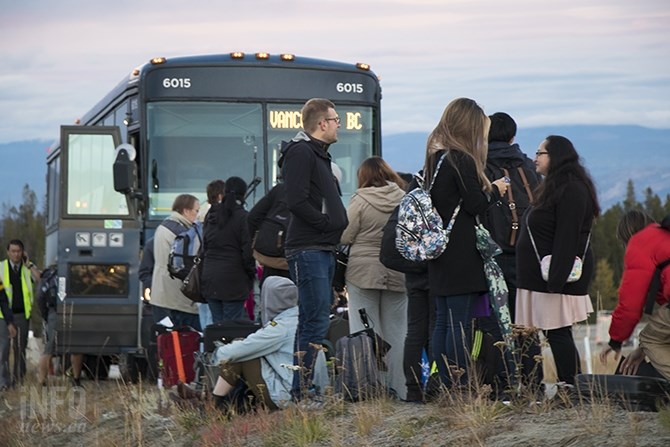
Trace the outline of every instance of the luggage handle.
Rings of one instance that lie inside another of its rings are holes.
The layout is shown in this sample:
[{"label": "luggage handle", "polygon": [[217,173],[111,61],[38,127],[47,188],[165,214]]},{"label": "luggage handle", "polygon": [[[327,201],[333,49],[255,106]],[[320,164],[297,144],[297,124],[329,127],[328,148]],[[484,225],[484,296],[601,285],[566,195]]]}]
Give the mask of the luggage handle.
[{"label": "luggage handle", "polygon": [[183,383],[186,383],[186,376],[183,363],[183,359],[182,354],[178,331],[172,331],[171,333],[172,337],[173,345],[175,353],[177,370],[178,376],[178,380]]}]

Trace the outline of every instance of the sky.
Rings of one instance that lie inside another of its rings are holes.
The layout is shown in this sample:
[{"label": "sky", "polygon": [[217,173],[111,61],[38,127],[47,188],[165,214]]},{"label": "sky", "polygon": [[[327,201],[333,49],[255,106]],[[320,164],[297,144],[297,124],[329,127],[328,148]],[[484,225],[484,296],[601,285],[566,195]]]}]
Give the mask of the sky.
[{"label": "sky", "polygon": [[6,118],[0,123],[0,143],[25,140],[58,138],[60,124],[72,124],[136,67],[153,57],[228,53],[232,51],[282,53],[348,62],[366,62],[381,79],[383,132],[387,134],[432,130],[449,100],[464,96],[477,100],[487,113],[506,111],[523,127],[572,124],[632,124],[655,128],[670,128],[670,0],[497,0],[198,0],[117,0],[113,2],[73,0],[23,0],[19,2],[0,1],[0,114]]}]

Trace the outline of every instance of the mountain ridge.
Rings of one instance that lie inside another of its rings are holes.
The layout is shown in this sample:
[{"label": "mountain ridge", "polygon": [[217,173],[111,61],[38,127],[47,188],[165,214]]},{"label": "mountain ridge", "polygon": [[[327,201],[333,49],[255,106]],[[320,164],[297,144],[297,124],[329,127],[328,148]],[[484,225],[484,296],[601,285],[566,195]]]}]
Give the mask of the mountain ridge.
[{"label": "mountain ridge", "polygon": [[[655,129],[632,125],[618,126],[596,125],[564,125],[560,126],[547,126],[519,129],[515,140],[529,157],[533,158],[536,148],[545,137],[551,134],[564,135],[572,141],[595,181],[601,205],[605,209],[624,200],[629,179],[633,180],[638,201],[643,201],[644,190],[649,186],[664,202],[670,191],[670,129]],[[6,169],[0,201],[5,206],[18,206],[22,201],[22,190],[26,183],[35,192],[39,201],[43,205],[46,192],[46,157],[52,141],[42,140],[26,140],[0,144],[0,152],[6,165],[14,168]],[[382,135],[383,158],[395,169],[404,172],[416,172],[422,167],[425,153],[425,146],[429,131]]]}]

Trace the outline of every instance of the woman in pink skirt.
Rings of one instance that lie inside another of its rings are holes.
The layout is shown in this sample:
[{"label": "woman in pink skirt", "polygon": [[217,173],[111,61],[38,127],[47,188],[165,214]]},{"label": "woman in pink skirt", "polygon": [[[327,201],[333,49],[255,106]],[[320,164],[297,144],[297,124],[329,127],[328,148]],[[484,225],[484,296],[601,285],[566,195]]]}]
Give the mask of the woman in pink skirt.
[{"label": "woman in pink skirt", "polygon": [[[581,372],[579,355],[572,334],[572,325],[577,322],[584,321],[593,310],[588,290],[594,268],[593,256],[590,248],[591,230],[594,218],[601,214],[593,181],[583,165],[573,145],[567,138],[560,136],[549,136],[539,146],[535,160],[537,172],[545,176],[536,193],[533,205],[523,218],[524,227],[518,240],[516,255],[517,267],[516,324],[542,329],[550,345],[556,365],[558,380],[573,386],[576,374]],[[542,273],[540,260],[551,254],[551,262],[546,277]],[[577,256],[582,261],[582,271],[578,280],[572,272]]]}]

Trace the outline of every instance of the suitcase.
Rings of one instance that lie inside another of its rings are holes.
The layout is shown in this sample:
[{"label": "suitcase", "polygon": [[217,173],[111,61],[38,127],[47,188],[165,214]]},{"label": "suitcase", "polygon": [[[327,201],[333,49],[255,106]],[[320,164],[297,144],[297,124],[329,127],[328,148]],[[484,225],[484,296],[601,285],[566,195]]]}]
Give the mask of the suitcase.
[{"label": "suitcase", "polygon": [[167,330],[157,336],[157,351],[159,360],[162,364],[161,373],[164,387],[170,387],[175,385],[180,381],[184,383],[190,383],[194,381],[195,377],[195,352],[199,351],[201,338],[199,333],[189,328],[185,328],[181,330]]},{"label": "suitcase", "polygon": [[578,374],[576,378],[576,385],[581,397],[587,401],[592,400],[596,402],[608,399],[617,403],[629,410],[636,411],[657,411],[662,406],[670,401],[670,382],[664,379],[652,377],[596,374]]},{"label": "suitcase", "polygon": [[209,325],[205,328],[204,335],[204,348],[205,352],[212,352],[216,349],[215,340],[224,343],[229,343],[238,338],[244,338],[250,334],[261,328],[262,324],[245,319],[233,320],[217,323]]}]

